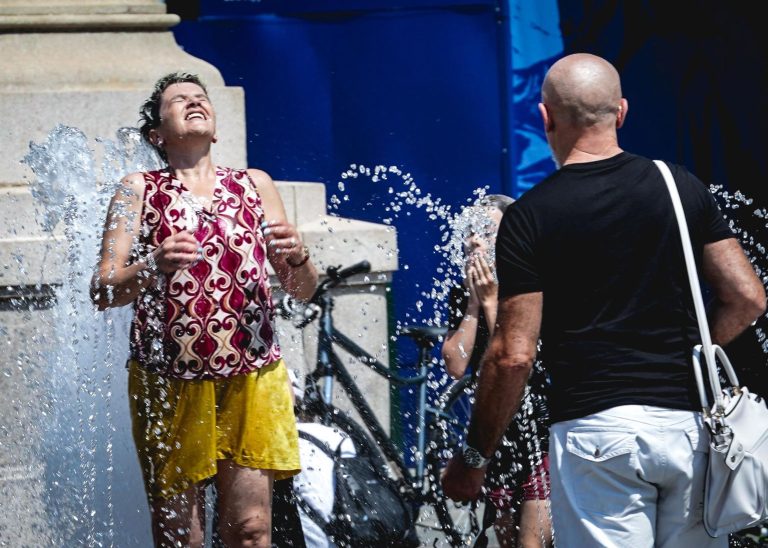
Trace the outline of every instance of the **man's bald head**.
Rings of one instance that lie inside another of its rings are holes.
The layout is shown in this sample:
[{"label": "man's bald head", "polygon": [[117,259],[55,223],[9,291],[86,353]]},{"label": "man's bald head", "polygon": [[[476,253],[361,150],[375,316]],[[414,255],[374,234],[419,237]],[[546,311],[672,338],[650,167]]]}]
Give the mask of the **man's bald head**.
[{"label": "man's bald head", "polygon": [[620,107],[622,97],[619,73],[613,66],[604,59],[590,54],[579,53],[566,56],[555,63],[548,71],[542,86],[542,101],[552,112],[557,120],[578,127],[589,127],[605,123],[613,125]]}]

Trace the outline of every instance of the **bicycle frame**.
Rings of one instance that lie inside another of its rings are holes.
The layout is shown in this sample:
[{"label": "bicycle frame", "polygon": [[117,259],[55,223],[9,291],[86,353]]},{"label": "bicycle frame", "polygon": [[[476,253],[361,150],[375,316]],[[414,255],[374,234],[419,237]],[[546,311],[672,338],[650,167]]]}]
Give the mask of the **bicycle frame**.
[{"label": "bicycle frame", "polygon": [[[318,386],[322,378],[321,398],[325,405],[331,405],[334,379],[340,383],[363,420],[366,427],[387,458],[394,463],[413,491],[421,489],[425,471],[426,419],[427,412],[436,415],[437,410],[427,405],[426,383],[427,377],[427,366],[430,361],[430,351],[424,345],[420,345],[419,374],[414,377],[403,377],[394,372],[334,327],[332,315],[333,298],[325,293],[319,300],[321,310],[319,321],[319,333],[317,353],[317,367],[310,375]],[[334,343],[390,382],[400,386],[420,384],[417,417],[418,438],[415,459],[416,468],[415,475],[407,467],[404,459],[377,418],[354,380],[334,350]]]}]

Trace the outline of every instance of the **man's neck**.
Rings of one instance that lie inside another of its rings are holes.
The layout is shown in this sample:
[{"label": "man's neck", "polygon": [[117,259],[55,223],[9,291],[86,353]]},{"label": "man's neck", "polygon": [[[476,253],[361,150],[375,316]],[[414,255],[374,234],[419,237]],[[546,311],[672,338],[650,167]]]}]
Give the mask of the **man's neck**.
[{"label": "man's neck", "polygon": [[592,162],[607,159],[615,156],[623,151],[618,145],[615,134],[596,134],[592,134],[577,136],[573,141],[563,148],[565,149],[563,154],[559,155],[561,159],[561,165]]},{"label": "man's neck", "polygon": [[593,162],[608,159],[620,154],[623,150],[619,146],[614,146],[601,151],[593,152],[575,149],[571,151],[564,161],[563,160],[562,165]]}]

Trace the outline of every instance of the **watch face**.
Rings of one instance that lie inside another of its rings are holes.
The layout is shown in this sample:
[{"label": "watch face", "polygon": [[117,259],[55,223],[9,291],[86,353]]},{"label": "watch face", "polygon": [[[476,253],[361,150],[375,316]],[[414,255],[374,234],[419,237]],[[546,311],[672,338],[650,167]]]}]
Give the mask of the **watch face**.
[{"label": "watch face", "polygon": [[481,468],[485,463],[486,459],[475,449],[471,447],[465,446],[463,450],[463,458],[464,462],[468,467],[473,468]]}]

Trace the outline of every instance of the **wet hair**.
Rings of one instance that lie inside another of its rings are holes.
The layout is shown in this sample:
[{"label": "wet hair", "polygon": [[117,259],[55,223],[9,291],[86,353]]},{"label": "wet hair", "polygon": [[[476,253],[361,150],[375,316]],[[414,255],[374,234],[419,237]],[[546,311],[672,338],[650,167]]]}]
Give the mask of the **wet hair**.
[{"label": "wet hair", "polygon": [[140,116],[139,125],[139,129],[142,136],[147,142],[151,144],[164,160],[166,159],[165,151],[151,143],[149,136],[151,130],[157,128],[161,124],[160,113],[160,105],[163,92],[171,85],[179,83],[192,83],[198,85],[207,94],[206,86],[196,74],[178,71],[166,75],[162,77],[155,83],[153,91],[149,98],[143,103],[139,111]]},{"label": "wet hair", "polygon": [[486,195],[476,201],[477,206],[494,207],[503,213],[515,200],[507,195],[499,194],[489,194],[491,195]]}]

